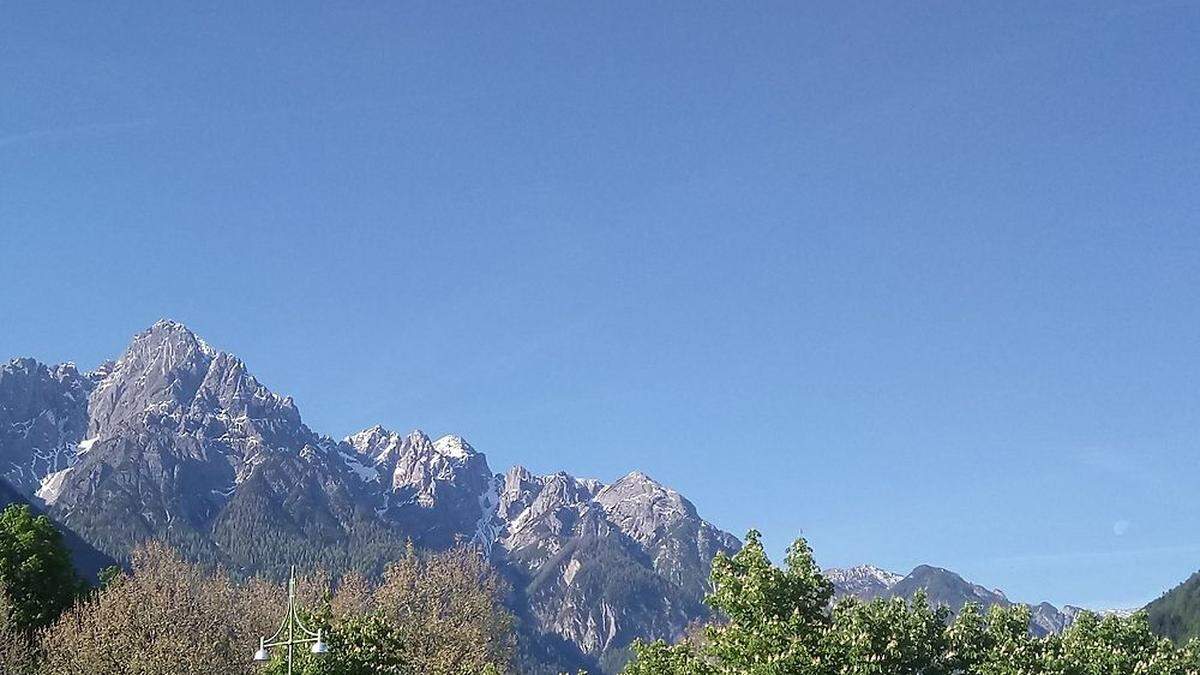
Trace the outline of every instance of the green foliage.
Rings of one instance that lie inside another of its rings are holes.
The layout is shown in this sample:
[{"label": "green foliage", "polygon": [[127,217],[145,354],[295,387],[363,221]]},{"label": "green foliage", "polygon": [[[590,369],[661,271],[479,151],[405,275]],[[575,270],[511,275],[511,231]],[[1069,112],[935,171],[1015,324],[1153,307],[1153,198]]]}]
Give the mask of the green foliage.
[{"label": "green foliage", "polygon": [[0,515],[0,580],[10,606],[10,620],[16,628],[26,630],[41,628],[50,624],[72,603],[82,587],[60,533],[49,518],[43,515],[35,516],[27,504],[11,504]]},{"label": "green foliage", "polygon": [[1109,616],[1102,619],[1092,614],[1082,615],[1060,639],[1051,643],[1053,647],[1047,654],[1048,672],[1084,675],[1118,675],[1126,673],[1194,673],[1200,663],[1186,650],[1179,650],[1167,639],[1158,637],[1152,633],[1146,615],[1140,613],[1125,619]]},{"label": "green foliage", "polygon": [[[327,654],[316,656],[308,652],[302,647],[297,648],[294,659],[294,675],[417,675],[406,657],[406,650],[399,628],[379,615],[349,617],[328,632],[327,642],[330,648]],[[272,655],[272,659],[263,670],[263,675],[283,675],[287,672],[285,652],[277,647]]]},{"label": "green foliage", "polygon": [[940,675],[950,673],[949,640],[945,627],[948,612],[943,608],[931,609],[922,593],[917,595],[911,605],[902,599],[878,599],[865,603],[852,599],[837,604],[832,610],[832,623],[823,638],[825,663],[842,663],[843,667],[839,672],[848,675]]},{"label": "green foliage", "polygon": [[1194,641],[1180,648],[1154,634],[1146,614],[1125,618],[1084,613],[1062,636],[1034,637],[1030,632],[1030,614],[1027,606],[992,607],[985,617],[974,604],[966,606],[951,623],[946,608],[932,608],[921,592],[911,601],[878,599],[866,604],[850,597],[830,606],[831,586],[822,576],[805,541],[799,540],[789,549],[785,569],[776,568],[767,558],[757,532],[751,531],[744,549],[732,557],[719,557],[713,564],[709,602],[723,617],[707,627],[702,638],[670,644],[660,641],[634,644],[635,657],[625,668],[626,675],[1200,675],[1200,642]]},{"label": "green foliage", "polygon": [[639,640],[634,643],[636,658],[629,663],[622,672],[627,675],[715,675],[718,671],[710,667],[693,647],[688,644],[669,645],[662,641],[644,642]]},{"label": "green foliage", "polygon": [[829,617],[825,609],[833,593],[832,585],[820,572],[805,541],[799,540],[788,550],[785,569],[776,568],[766,556],[758,531],[751,531],[742,550],[731,557],[719,555],[713,562],[711,577],[714,590],[707,600],[712,607],[728,618],[728,623],[709,630],[707,652],[717,662],[741,672],[757,675],[805,675],[825,672],[820,638],[829,625]]}]

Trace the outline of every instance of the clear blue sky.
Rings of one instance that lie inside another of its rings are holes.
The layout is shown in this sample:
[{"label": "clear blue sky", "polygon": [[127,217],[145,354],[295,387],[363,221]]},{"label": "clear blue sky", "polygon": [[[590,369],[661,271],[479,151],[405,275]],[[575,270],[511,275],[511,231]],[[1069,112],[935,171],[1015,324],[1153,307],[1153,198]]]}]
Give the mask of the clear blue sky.
[{"label": "clear blue sky", "polygon": [[1144,602],[1200,567],[1200,292],[1200,6],[1193,2],[873,3],[241,3],[245,8],[139,3],[5,3],[0,18],[0,354],[93,364],[119,353],[132,334],[160,317],[176,318],[243,359],[268,386],[294,396],[311,427],[337,437],[374,423],[465,435],[501,470],[512,462],[609,480],[637,467],[682,490],[710,520],[736,533],[759,526],[776,552],[803,532],[826,566],[870,562],[901,571],[928,561],[1024,599],[1118,606]]}]

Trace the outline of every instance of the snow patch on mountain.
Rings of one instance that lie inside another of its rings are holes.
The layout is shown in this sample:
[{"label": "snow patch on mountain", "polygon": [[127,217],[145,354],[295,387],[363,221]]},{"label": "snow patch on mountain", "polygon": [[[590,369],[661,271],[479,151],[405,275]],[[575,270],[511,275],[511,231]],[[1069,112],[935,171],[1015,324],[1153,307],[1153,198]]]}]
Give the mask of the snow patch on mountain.
[{"label": "snow patch on mountain", "polygon": [[357,476],[364,482],[380,482],[380,474],[377,468],[363,464],[360,460],[359,456],[340,451],[338,452],[346,468]]},{"label": "snow patch on mountain", "polygon": [[476,524],[475,531],[471,539],[472,544],[480,547],[486,555],[490,554],[501,528],[501,524],[497,514],[497,510],[500,503],[500,492],[503,476],[498,475],[493,477],[486,492],[478,497],[481,514]]},{"label": "snow patch on mountain", "polygon": [[72,470],[72,466],[50,474],[42,478],[40,486],[34,495],[48,505],[54,504],[60,495],[65,482]]}]

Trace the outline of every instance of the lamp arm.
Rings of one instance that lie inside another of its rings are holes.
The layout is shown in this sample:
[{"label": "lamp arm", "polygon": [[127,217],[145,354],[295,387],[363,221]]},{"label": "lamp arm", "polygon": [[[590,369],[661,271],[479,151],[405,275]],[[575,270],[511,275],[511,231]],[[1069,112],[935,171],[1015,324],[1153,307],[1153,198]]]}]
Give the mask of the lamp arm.
[{"label": "lamp arm", "polygon": [[293,610],[293,617],[298,628],[306,635],[315,638],[319,637],[319,631],[310,630],[302,621],[297,611]]},{"label": "lamp arm", "polygon": [[298,637],[300,638],[284,639],[273,641],[268,641],[263,644],[263,647],[268,649],[276,647],[292,645],[301,645],[314,643],[318,641],[318,637]]}]

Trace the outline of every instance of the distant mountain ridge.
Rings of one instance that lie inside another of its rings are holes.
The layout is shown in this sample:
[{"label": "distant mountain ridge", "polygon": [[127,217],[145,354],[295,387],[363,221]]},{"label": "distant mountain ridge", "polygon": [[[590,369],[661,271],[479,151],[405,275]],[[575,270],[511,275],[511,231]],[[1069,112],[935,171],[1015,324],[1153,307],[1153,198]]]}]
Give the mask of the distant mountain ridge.
[{"label": "distant mountain ridge", "polygon": [[[905,576],[869,565],[847,568],[830,568],[823,572],[834,585],[835,597],[853,596],[867,601],[877,598],[891,598],[896,597],[910,599],[919,591],[924,591],[932,606],[945,606],[955,614],[970,602],[985,610],[993,606],[1007,607],[1014,604],[999,590],[993,590],[967,581],[953,571],[922,564]],[[1067,605],[1060,609],[1048,603],[1030,605],[1032,634],[1043,635],[1061,632],[1072,624],[1083,608]]]},{"label": "distant mountain ridge", "polygon": [[141,540],[161,537],[193,559],[223,563],[234,570],[278,572],[291,563],[376,569],[401,553],[407,540],[434,549],[468,542],[485,551],[514,585],[513,605],[536,656],[552,672],[585,666],[603,672],[618,668],[633,638],[678,638],[688,623],[707,614],[702,602],[712,557],[739,549],[738,539],[703,520],[686,497],[635,471],[610,484],[560,473],[539,476],[519,466],[494,474],[483,455],[457,435],[432,439],[418,430],[402,435],[376,425],[338,441],[309,430],[291,398],[277,394],[258,382],[239,358],[215,349],[180,323],[164,320],[137,334],[121,357],[85,374],[70,364],[48,366],[26,358],[0,365],[0,477],[26,498],[42,502],[51,515],[103,552],[120,560]]}]

